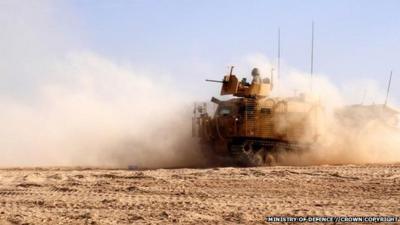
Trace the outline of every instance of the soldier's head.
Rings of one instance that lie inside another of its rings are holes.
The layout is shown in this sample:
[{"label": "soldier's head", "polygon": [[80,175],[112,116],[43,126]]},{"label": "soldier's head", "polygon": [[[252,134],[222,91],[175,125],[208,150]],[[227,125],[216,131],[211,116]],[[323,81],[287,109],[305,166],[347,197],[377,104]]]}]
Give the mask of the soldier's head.
[{"label": "soldier's head", "polygon": [[258,68],[253,68],[252,73],[251,71],[251,75],[254,77],[255,76],[260,76],[260,72],[259,72]]}]

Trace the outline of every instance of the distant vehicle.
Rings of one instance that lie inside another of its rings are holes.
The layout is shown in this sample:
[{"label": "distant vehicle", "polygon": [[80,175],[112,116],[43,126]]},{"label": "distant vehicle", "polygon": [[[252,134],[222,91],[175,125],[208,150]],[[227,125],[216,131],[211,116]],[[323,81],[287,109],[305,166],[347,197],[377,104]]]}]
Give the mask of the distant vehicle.
[{"label": "distant vehicle", "polygon": [[278,163],[280,153],[284,151],[304,151],[317,141],[322,132],[319,121],[322,115],[322,109],[318,103],[308,100],[304,94],[290,98],[269,97],[273,84],[272,78],[260,79],[257,69],[252,71],[253,80],[250,84],[244,77],[240,82],[232,72],[232,67],[230,74],[225,76],[222,81],[208,80],[207,81],[222,83],[220,95],[234,95],[231,99],[222,101],[214,97],[210,100],[218,107],[213,115],[209,115],[206,103],[195,105],[192,127],[193,135],[200,138],[200,142],[203,147],[203,152],[207,155],[222,157],[230,159],[235,163],[242,166],[251,166],[272,165]]}]

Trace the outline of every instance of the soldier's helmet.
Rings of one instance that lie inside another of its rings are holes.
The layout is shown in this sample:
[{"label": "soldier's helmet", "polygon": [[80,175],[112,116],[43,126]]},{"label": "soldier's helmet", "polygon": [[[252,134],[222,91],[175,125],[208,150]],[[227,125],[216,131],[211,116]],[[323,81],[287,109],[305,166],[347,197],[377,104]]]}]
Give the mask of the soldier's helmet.
[{"label": "soldier's helmet", "polygon": [[252,76],[260,76],[260,72],[259,72],[258,68],[253,68],[253,69],[251,73]]}]

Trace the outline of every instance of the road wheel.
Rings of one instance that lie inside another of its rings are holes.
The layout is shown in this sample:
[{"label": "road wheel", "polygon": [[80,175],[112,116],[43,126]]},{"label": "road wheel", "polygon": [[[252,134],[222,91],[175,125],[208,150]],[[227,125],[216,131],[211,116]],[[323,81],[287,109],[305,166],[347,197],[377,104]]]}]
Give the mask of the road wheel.
[{"label": "road wheel", "polygon": [[275,155],[273,153],[269,152],[265,154],[264,161],[265,165],[269,166],[273,166],[276,165],[277,161],[277,159]]}]

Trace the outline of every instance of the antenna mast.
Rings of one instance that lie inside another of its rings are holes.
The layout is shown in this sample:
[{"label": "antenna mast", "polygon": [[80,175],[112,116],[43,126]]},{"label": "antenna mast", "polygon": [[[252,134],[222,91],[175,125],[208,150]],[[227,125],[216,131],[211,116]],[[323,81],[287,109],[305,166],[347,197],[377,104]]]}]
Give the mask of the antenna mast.
[{"label": "antenna mast", "polygon": [[314,56],[314,21],[312,21],[312,26],[311,43],[311,56],[310,73],[310,89],[312,93],[313,87],[313,68],[314,64],[313,66]]},{"label": "antenna mast", "polygon": [[278,28],[278,42],[277,57],[277,71],[278,81],[280,78],[280,52],[281,54],[280,49],[280,28]]},{"label": "antenna mast", "polygon": [[391,84],[392,76],[392,71],[391,69],[390,74],[387,90],[386,97],[384,105],[385,107],[387,104],[388,98]]},{"label": "antenna mast", "polygon": [[271,68],[270,82],[271,86],[271,91],[273,88],[273,83],[274,85],[273,81],[274,82],[273,76],[274,68]]}]

